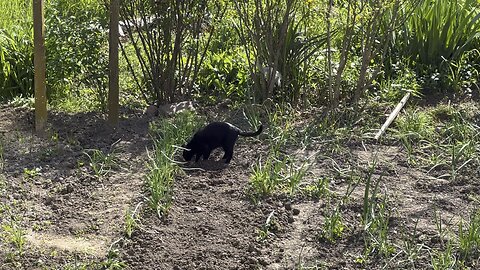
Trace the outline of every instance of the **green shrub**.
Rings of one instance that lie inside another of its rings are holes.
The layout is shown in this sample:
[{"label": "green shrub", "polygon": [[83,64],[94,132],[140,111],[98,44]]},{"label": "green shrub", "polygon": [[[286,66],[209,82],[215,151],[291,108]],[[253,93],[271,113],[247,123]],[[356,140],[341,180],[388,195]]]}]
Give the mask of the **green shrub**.
[{"label": "green shrub", "polygon": [[459,91],[463,87],[471,87],[461,81],[468,81],[472,73],[476,73],[478,78],[478,64],[471,63],[472,59],[479,63],[479,57],[469,53],[478,47],[480,34],[480,9],[476,0],[466,0],[444,1],[436,0],[434,1],[423,1],[414,9],[412,14],[406,22],[403,31],[398,33],[398,37],[405,37],[396,39],[395,47],[403,48],[401,54],[405,57],[412,60],[412,65],[426,88],[455,90]]},{"label": "green shrub", "polygon": [[33,46],[31,34],[26,33],[17,32],[8,33],[0,30],[0,99],[9,99],[17,95],[29,96],[33,94]]},{"label": "green shrub", "polygon": [[108,29],[106,19],[106,13],[96,1],[80,1],[80,4],[69,0],[56,0],[51,2],[46,7],[46,26],[47,30],[46,37],[47,63],[47,86],[51,89],[50,97],[60,100],[68,95],[80,95],[81,89],[93,89],[96,94],[96,98],[101,108],[105,108],[108,82]]},{"label": "green shrub", "polygon": [[226,97],[237,99],[245,98],[247,92],[249,87],[248,77],[248,68],[246,64],[246,55],[238,50],[229,50],[221,52],[213,53],[208,53],[204,64],[199,74],[199,82],[200,92],[197,94],[201,97],[206,97],[210,99],[216,99]]}]

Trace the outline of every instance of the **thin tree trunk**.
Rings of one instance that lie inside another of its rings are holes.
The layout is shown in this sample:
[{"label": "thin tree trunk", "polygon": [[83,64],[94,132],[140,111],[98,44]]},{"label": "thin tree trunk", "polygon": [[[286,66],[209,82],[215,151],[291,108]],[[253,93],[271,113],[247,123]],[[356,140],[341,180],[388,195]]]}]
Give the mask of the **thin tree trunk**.
[{"label": "thin tree trunk", "polygon": [[110,0],[110,15],[109,38],[109,81],[108,104],[108,122],[114,127],[118,126],[119,112],[119,67],[118,69],[119,61],[118,53],[119,21],[119,0]]}]

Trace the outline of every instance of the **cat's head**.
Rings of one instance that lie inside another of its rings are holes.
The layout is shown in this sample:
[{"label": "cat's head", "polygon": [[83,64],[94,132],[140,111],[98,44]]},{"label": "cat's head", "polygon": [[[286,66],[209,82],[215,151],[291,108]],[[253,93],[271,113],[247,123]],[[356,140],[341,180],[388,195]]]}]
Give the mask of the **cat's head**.
[{"label": "cat's head", "polygon": [[185,148],[183,152],[183,157],[185,160],[186,161],[190,161],[194,155],[194,151],[193,151],[186,146],[183,146],[183,148]]}]

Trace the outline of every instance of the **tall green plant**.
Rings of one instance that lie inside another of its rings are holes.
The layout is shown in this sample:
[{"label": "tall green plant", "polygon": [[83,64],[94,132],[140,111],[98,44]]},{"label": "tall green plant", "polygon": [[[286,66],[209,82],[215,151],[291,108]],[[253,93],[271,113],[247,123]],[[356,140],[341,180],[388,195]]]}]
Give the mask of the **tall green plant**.
[{"label": "tall green plant", "polygon": [[304,9],[300,10],[301,3],[297,0],[256,1],[243,0],[235,2],[235,8],[237,12],[238,18],[235,28],[246,51],[249,69],[254,83],[254,96],[261,101],[271,98],[283,102],[298,103],[304,86],[308,80],[309,74],[313,72],[313,67],[309,64],[319,45],[326,42],[326,35],[311,36],[306,33],[304,27],[309,24],[309,14]]},{"label": "tall green plant", "polygon": [[0,99],[8,99],[18,95],[27,96],[33,94],[33,45],[31,33],[26,32],[14,32],[8,33],[0,29]]},{"label": "tall green plant", "polygon": [[416,9],[405,25],[405,42],[407,49],[407,56],[411,56],[414,60],[418,61],[421,67],[439,68],[444,64],[451,60],[458,60],[467,51],[471,49],[475,46],[475,42],[480,36],[480,9],[476,0],[462,0],[446,1],[437,0],[433,1],[423,1]]}]

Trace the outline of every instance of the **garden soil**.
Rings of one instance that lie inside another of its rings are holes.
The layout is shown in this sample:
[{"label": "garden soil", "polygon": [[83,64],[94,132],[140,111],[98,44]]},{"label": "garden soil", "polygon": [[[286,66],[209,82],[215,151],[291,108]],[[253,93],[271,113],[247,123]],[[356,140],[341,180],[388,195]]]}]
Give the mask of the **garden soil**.
[{"label": "garden soil", "polygon": [[[44,137],[33,134],[33,113],[30,109],[14,108],[2,105],[0,109],[0,135],[3,151],[0,184],[0,216],[1,220],[0,269],[89,269],[118,262],[124,262],[127,269],[301,269],[367,269],[428,268],[431,259],[428,250],[440,245],[435,219],[441,219],[445,225],[454,228],[459,216],[464,216],[475,207],[474,199],[480,188],[466,178],[454,182],[440,179],[408,165],[401,146],[383,145],[368,139],[357,139],[346,143],[340,152],[326,155],[324,147],[326,143],[319,143],[307,151],[290,147],[289,152],[299,160],[314,156],[305,180],[311,183],[326,177],[331,196],[316,198],[300,193],[294,196],[280,194],[253,200],[248,188],[252,164],[268,150],[261,138],[239,138],[232,162],[228,165],[212,160],[187,165],[176,177],[174,187],[174,203],[167,217],[160,217],[148,207],[147,194],[144,187],[149,151],[153,149],[152,139],[148,132],[149,118],[141,112],[123,109],[119,127],[115,129],[110,128],[100,113],[70,114],[51,112],[48,119],[49,129]],[[378,262],[373,258],[364,264],[364,238],[360,221],[363,206],[364,184],[356,185],[340,176],[354,167],[364,176],[374,159],[378,161],[372,180],[379,181],[378,194],[387,194],[391,211],[389,235],[391,241],[398,244],[395,248],[396,259],[390,265]],[[342,215],[343,237],[329,242],[325,237],[326,218],[337,207]],[[95,176],[90,164],[95,148],[116,157],[113,168],[104,168],[105,176]],[[129,238],[125,236],[125,219],[127,211],[134,212],[138,218],[138,226]],[[414,238],[412,245],[418,248],[418,257],[411,263],[400,244]],[[23,231],[25,242],[20,250],[8,228],[14,228]],[[217,152],[214,156],[217,160],[222,154]],[[341,200],[345,194],[350,194],[347,199]]]}]

